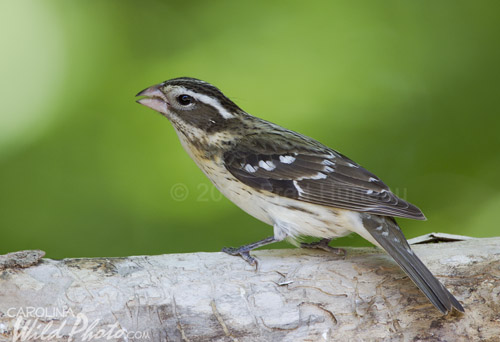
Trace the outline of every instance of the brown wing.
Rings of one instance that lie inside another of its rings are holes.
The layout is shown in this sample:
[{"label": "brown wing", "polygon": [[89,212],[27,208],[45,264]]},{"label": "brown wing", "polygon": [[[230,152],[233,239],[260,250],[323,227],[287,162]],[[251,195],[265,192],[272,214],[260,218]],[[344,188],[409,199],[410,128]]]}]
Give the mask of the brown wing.
[{"label": "brown wing", "polygon": [[346,209],[386,216],[393,216],[424,220],[425,217],[419,208],[398,197],[376,176],[346,157],[335,151],[328,148],[316,141],[296,133],[287,131],[276,134],[256,134],[244,139],[236,146],[224,155],[225,166],[237,179],[252,187],[302,201],[332,207]]}]

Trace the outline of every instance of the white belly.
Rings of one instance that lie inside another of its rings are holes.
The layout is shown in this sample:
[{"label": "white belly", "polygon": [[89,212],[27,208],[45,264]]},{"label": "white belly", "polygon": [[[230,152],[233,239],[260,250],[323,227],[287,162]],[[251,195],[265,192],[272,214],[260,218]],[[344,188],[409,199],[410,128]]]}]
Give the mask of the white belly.
[{"label": "white belly", "polygon": [[213,178],[207,173],[206,173],[217,188],[220,191],[230,200],[243,210],[254,217],[270,225],[274,226],[274,235],[276,239],[290,238],[293,240],[302,236],[310,236],[322,238],[332,238],[346,235],[353,232],[346,227],[351,226],[344,214],[348,211],[305,203],[300,201],[276,195],[266,191],[257,191],[242,183],[233,177],[228,179],[217,177]]}]

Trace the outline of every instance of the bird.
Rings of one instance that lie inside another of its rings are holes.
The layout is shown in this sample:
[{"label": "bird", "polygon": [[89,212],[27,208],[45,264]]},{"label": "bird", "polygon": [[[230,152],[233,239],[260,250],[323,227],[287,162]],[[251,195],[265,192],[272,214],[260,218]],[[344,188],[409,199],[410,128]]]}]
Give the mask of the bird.
[{"label": "bird", "polygon": [[421,220],[427,219],[418,207],[396,196],[383,181],[375,175],[344,155],[309,137],[249,114],[227,97],[215,86],[199,79],[188,77],[177,77],[144,89],[136,95],[141,97],[137,102],[158,112],[167,118],[173,126],[183,147],[197,165],[223,195],[247,213],[273,227],[273,235],[259,241],[236,248],[228,247],[222,250],[229,254],[239,256],[254,266],[256,261],[249,251],[262,246],[284,240],[296,243],[306,236],[319,238],[319,242],[300,246],[322,248],[342,255],[344,251],[327,245],[332,239],[355,233],[387,252],[437,309],[444,315],[454,310],[464,312],[463,306],[437,279],[412,250],[394,217]]}]

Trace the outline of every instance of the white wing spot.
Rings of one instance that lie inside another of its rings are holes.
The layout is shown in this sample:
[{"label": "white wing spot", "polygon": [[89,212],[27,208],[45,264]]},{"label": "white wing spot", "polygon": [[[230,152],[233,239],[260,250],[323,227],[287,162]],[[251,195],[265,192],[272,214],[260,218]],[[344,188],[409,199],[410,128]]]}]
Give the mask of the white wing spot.
[{"label": "white wing spot", "polygon": [[314,176],[313,176],[308,179],[316,180],[323,179],[327,178],[327,175],[324,174],[320,172],[319,172]]},{"label": "white wing spot", "polygon": [[384,228],[382,226],[378,226],[376,229],[378,231],[380,231]]},{"label": "white wing spot", "polygon": [[325,166],[324,169],[324,171],[330,173],[334,172],[334,169],[328,166]]},{"label": "white wing spot", "polygon": [[295,180],[294,179],[293,183],[295,187],[298,192],[299,196],[300,196],[304,193],[303,189],[299,186],[297,181]]},{"label": "white wing spot", "polygon": [[251,165],[250,164],[246,164],[245,166],[245,170],[248,172],[252,173],[256,172],[258,168]]},{"label": "white wing spot", "polygon": [[373,192],[373,190],[368,190],[367,189],[366,194],[371,195]]},{"label": "white wing spot", "polygon": [[260,162],[259,160],[259,166],[264,169],[268,171],[271,171],[275,169],[276,167],[276,165],[271,161],[265,161],[261,160]]},{"label": "white wing spot", "polygon": [[285,164],[289,164],[293,163],[296,159],[295,157],[291,156],[279,156],[280,163],[281,162]]},{"label": "white wing spot", "polygon": [[383,231],[385,232],[382,232],[382,236],[388,237],[387,236],[390,234],[386,231]]},{"label": "white wing spot", "polygon": [[325,165],[329,166],[333,166],[336,164],[330,160],[326,159],[322,161],[322,164]]},{"label": "white wing spot", "polygon": [[350,163],[347,163],[348,166],[352,168],[357,168],[358,166],[354,164]]},{"label": "white wing spot", "polygon": [[372,177],[370,177],[369,180],[369,182],[374,182],[378,181],[376,178]]},{"label": "white wing spot", "polygon": [[397,238],[392,239],[394,240],[394,242],[398,243],[401,241]]}]

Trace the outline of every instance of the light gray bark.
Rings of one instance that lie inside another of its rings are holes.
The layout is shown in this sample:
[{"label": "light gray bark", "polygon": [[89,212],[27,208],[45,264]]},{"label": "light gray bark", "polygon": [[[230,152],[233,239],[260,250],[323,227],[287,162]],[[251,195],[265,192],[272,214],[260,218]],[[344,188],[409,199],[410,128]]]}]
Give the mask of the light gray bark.
[{"label": "light gray bark", "polygon": [[[345,260],[322,251],[297,249],[255,251],[260,264],[257,271],[240,258],[218,253],[204,253],[61,260],[43,259],[36,265],[19,269],[11,264],[0,271],[0,341],[22,340],[21,332],[34,326],[29,336],[41,339],[42,329],[47,341],[87,340],[104,341],[110,334],[112,341],[387,341],[500,341],[500,237],[443,243],[415,245],[414,250],[435,274],[466,308],[465,314],[454,313],[443,317],[391,259],[379,250],[372,248],[348,248]],[[99,339],[93,334],[106,334]]]}]

